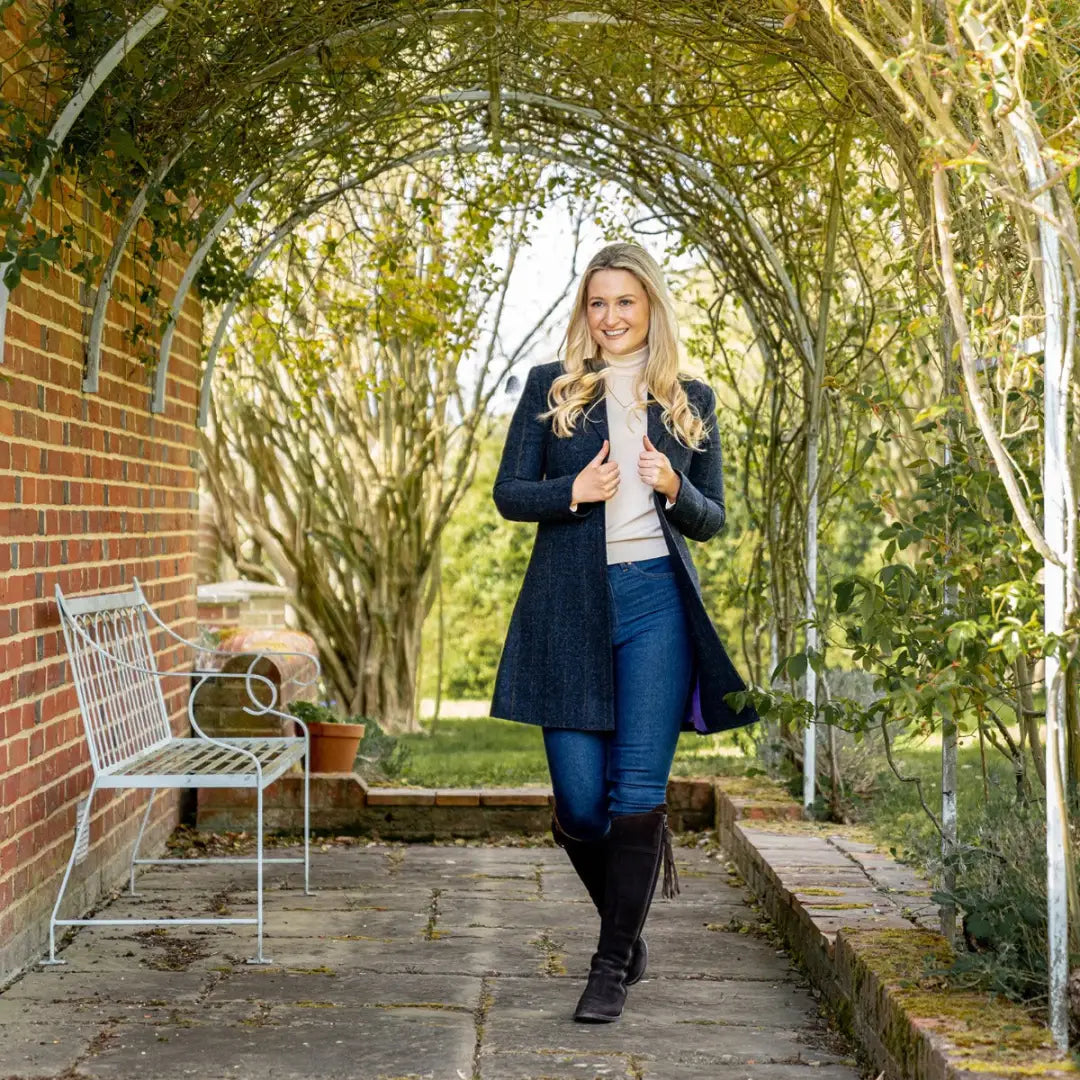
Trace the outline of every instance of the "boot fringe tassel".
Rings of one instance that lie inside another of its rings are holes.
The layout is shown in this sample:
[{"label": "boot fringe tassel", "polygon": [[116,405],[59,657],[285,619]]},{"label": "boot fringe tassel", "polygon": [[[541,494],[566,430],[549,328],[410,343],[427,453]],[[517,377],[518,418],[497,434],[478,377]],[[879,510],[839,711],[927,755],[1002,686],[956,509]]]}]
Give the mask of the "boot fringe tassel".
[{"label": "boot fringe tassel", "polygon": [[672,832],[665,823],[663,833],[663,880],[661,896],[666,899],[671,899],[680,893],[679,880],[672,849]]}]

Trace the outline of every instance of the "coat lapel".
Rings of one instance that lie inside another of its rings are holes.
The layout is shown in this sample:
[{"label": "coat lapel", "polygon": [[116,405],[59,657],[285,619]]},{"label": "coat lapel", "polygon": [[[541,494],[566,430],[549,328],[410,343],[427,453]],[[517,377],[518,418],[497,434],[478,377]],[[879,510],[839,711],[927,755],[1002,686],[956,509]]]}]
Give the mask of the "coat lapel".
[{"label": "coat lapel", "polygon": [[584,428],[588,435],[590,445],[589,456],[594,456],[603,444],[604,440],[609,438],[609,432],[606,401],[605,395],[601,394],[596,400],[586,407]]},{"label": "coat lapel", "polygon": [[672,438],[662,423],[662,406],[650,395],[647,405],[647,429],[649,440],[657,450],[671,457]]}]

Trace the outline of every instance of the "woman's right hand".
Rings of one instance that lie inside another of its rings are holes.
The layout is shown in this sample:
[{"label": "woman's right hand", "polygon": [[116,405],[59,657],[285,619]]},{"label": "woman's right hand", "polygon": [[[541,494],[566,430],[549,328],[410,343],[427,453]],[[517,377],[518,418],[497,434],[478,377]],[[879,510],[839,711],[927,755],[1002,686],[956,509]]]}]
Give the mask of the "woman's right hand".
[{"label": "woman's right hand", "polygon": [[605,439],[600,451],[576,477],[572,486],[571,503],[594,502],[608,501],[617,491],[619,484],[619,468],[616,462],[603,462],[609,451],[609,441]]}]

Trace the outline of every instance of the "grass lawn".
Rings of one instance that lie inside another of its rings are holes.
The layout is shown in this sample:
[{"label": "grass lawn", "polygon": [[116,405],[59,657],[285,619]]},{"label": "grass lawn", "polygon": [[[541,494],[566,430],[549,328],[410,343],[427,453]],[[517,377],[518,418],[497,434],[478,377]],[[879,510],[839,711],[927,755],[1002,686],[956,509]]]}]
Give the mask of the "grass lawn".
[{"label": "grass lawn", "polygon": [[[399,737],[411,754],[403,775],[392,781],[427,787],[546,786],[549,782],[539,727],[486,717],[443,717],[432,734],[427,719],[423,731]],[[897,780],[883,756],[873,764],[874,780],[871,794],[854,800],[853,816],[879,843],[922,865],[938,851],[941,843],[933,824],[921,809],[915,784]],[[965,839],[965,827],[989,807],[1005,814],[1015,799],[1015,783],[1010,765],[993,748],[987,747],[988,785],[984,788],[977,738],[963,739],[958,756],[958,821],[961,841]],[[733,733],[704,736],[686,732],[681,735],[672,772],[674,776],[741,776],[753,762],[743,754]],[[940,820],[940,743],[897,739],[893,756],[904,775],[921,778],[924,800]]]},{"label": "grass lawn", "polygon": [[[440,718],[433,735],[428,721],[423,731],[401,736],[401,742],[408,747],[410,757],[404,776],[395,781],[430,787],[465,787],[547,785],[549,781],[540,729],[536,726],[487,717],[461,718]],[[731,734],[702,736],[684,732],[680,738],[672,775],[686,776],[741,775],[746,763]]]},{"label": "grass lawn", "polygon": [[[940,850],[940,836],[920,805],[916,785],[899,781],[882,756],[871,795],[855,801],[855,817],[870,829],[877,841],[920,864]],[[987,809],[1005,814],[1016,799],[1016,783],[1011,765],[992,747],[986,747],[987,783],[983,779],[978,738],[963,739],[958,751],[957,812],[959,838],[964,841],[966,824],[983,817]],[[894,748],[893,757],[904,776],[920,778],[924,800],[940,822],[941,816],[941,751],[939,742],[898,741]]]}]

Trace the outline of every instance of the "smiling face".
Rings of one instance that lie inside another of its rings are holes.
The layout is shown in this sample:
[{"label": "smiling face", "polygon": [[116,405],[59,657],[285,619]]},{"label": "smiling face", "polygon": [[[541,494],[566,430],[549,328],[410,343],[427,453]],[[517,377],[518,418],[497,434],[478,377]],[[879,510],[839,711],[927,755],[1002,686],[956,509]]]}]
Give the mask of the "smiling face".
[{"label": "smiling face", "polygon": [[643,285],[633,273],[620,269],[603,269],[595,272],[589,280],[585,301],[587,320],[591,336],[596,343],[613,355],[627,355],[639,349],[646,343],[649,329],[649,301]]}]

